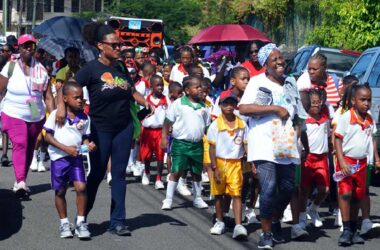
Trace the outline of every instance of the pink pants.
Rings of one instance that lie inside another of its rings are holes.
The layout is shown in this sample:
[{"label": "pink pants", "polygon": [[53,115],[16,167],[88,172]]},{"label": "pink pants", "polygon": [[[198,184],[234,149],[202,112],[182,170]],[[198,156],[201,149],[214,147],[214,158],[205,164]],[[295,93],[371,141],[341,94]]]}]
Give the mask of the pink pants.
[{"label": "pink pants", "polygon": [[2,129],[3,132],[8,134],[9,138],[12,143],[12,158],[14,169],[16,179],[17,183],[24,181],[25,183],[29,168],[33,158],[33,153],[35,146],[37,138],[41,131],[45,121],[45,119],[38,122],[27,122],[21,119],[13,118],[9,116],[4,113],[1,113]]}]

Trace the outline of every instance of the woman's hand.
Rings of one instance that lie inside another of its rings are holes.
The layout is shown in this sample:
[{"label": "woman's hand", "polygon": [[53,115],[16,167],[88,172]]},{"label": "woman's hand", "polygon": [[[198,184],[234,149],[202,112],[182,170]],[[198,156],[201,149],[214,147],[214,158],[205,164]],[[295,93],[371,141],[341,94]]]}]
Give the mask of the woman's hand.
[{"label": "woman's hand", "polygon": [[88,144],[89,152],[92,152],[96,150],[97,148],[97,147],[94,142],[91,142]]},{"label": "woman's hand", "polygon": [[289,117],[290,116],[287,109],[283,107],[279,106],[277,106],[276,114],[283,120],[287,120]]}]

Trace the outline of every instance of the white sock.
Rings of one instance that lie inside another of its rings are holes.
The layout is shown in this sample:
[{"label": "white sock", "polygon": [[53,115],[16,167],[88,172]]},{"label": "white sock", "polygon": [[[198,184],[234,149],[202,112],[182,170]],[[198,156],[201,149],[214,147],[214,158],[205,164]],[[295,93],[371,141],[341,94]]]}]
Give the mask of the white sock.
[{"label": "white sock", "polygon": [[41,151],[40,154],[39,161],[42,162],[44,161],[46,153]]},{"label": "white sock", "polygon": [[134,150],[136,149],[131,149],[129,158],[128,165],[129,166],[133,165],[135,157],[134,158],[135,155]]},{"label": "white sock", "polygon": [[77,219],[76,224],[79,226],[81,222],[84,222],[85,220],[85,216],[77,216]]},{"label": "white sock", "polygon": [[195,199],[199,197],[201,197],[201,184],[202,183],[198,182],[193,181],[194,196],[194,200]]},{"label": "white sock", "polygon": [[33,153],[33,160],[36,160],[37,162],[38,154],[39,151],[38,150],[34,150]]},{"label": "white sock", "polygon": [[61,226],[66,223],[69,223],[69,221],[67,217],[66,218],[60,219]]},{"label": "white sock", "polygon": [[174,193],[178,184],[178,182],[176,182],[169,180],[167,186],[166,199],[172,200],[174,195]]}]

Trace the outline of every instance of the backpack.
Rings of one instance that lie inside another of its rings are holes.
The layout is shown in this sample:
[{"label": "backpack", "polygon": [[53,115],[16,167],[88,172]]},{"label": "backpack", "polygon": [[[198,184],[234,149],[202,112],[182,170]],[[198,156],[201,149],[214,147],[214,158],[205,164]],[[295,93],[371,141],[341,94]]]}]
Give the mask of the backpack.
[{"label": "backpack", "polygon": [[336,74],[334,73],[331,74],[331,75],[333,79],[336,89],[339,91],[339,81]]}]

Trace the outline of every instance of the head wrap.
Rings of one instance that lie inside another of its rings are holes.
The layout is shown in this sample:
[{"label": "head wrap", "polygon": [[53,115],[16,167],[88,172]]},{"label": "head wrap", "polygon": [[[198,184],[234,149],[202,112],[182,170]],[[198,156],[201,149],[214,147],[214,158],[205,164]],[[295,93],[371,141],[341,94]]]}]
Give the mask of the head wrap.
[{"label": "head wrap", "polygon": [[273,43],[268,43],[270,44],[267,44],[261,48],[260,49],[258,53],[258,60],[261,65],[264,66],[269,56],[273,49],[277,49],[278,50],[277,46]]}]

